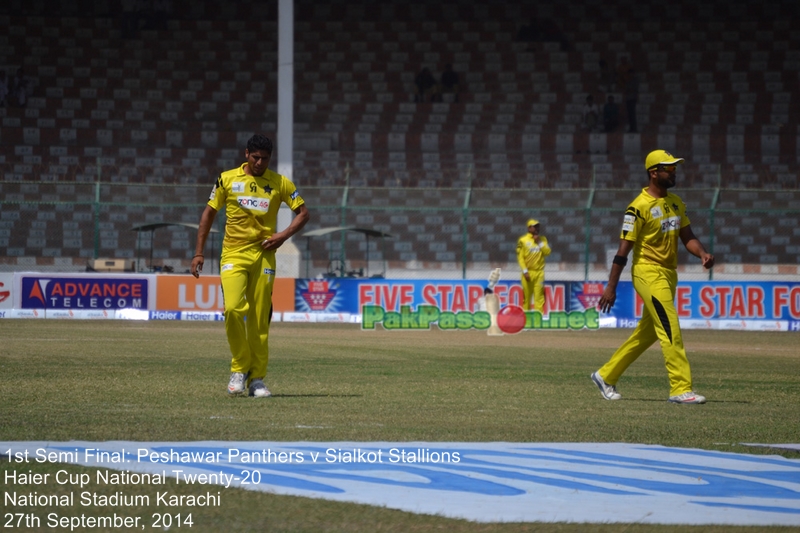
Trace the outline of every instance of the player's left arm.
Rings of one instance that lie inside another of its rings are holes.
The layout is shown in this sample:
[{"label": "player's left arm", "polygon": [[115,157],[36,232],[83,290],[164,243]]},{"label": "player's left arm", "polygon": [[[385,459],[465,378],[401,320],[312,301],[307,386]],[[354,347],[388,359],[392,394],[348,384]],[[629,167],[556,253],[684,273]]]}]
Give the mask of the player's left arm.
[{"label": "player's left arm", "polygon": [[262,249],[267,250],[274,250],[278,248],[287,240],[303,228],[310,218],[310,214],[305,204],[301,204],[293,210],[296,215],[287,228],[282,231],[277,232],[262,242]]},{"label": "player's left arm", "polygon": [[689,252],[695,256],[701,259],[704,268],[709,269],[713,267],[715,262],[715,258],[712,254],[708,253],[702,244],[693,232],[690,225],[686,225],[680,229],[679,235],[684,245]]},{"label": "player's left arm", "polygon": [[540,241],[539,245],[541,254],[546,257],[550,255],[551,251],[551,247],[550,247],[548,239],[546,237],[542,236],[541,238],[540,236]]}]

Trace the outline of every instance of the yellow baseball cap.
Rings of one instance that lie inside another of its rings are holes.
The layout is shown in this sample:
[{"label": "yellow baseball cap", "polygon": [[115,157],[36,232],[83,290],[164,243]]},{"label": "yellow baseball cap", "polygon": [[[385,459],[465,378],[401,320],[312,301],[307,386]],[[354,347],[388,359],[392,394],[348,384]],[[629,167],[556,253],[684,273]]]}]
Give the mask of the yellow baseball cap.
[{"label": "yellow baseball cap", "polygon": [[527,227],[538,225],[539,225],[539,221],[535,219],[529,219],[527,223]]},{"label": "yellow baseball cap", "polygon": [[649,153],[646,158],[645,165],[646,170],[649,170],[659,165],[671,165],[685,162],[683,158],[678,158],[664,150],[656,150]]}]

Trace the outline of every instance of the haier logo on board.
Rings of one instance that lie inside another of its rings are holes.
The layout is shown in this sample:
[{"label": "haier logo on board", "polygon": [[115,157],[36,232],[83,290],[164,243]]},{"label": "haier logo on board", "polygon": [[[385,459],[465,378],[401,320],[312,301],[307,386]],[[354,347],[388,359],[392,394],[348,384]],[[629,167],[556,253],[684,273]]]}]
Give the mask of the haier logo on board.
[{"label": "haier logo on board", "polygon": [[56,278],[22,277],[22,308],[72,309],[123,309],[128,308],[147,309],[147,279],[126,279]]},{"label": "haier logo on board", "polygon": [[170,311],[150,311],[149,318],[151,320],[180,320],[180,312]]}]

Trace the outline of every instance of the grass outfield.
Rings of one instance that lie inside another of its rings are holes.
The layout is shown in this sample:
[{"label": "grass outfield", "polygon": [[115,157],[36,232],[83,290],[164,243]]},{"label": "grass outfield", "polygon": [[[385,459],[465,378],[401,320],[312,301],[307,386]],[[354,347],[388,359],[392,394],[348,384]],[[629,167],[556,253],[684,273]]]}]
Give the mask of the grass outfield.
[{"label": "grass outfield", "polygon": [[[741,442],[782,443],[800,441],[800,376],[796,333],[684,331],[697,391],[709,397],[704,407],[667,404],[668,381],[659,349],[651,349],[632,365],[618,385],[624,401],[605,402],[589,378],[631,331],[526,332],[515,336],[489,337],[483,332],[361,332],[356,325],[275,324],[272,329],[270,372],[266,383],[274,395],[271,399],[228,398],[229,353],[222,323],[24,320],[0,320],[0,441],[132,440],[137,441],[246,440],[275,441],[399,441],[626,442],[754,453],[776,453],[797,459],[800,454],[742,447]],[[620,531],[620,525],[480,524],[372,507],[227,489],[221,507],[193,510],[195,531],[336,531],[359,532],[407,531],[496,532],[541,531]],[[730,528],[624,525],[624,531],[787,531],[792,528]],[[53,472],[64,465],[33,465],[33,471]]]}]

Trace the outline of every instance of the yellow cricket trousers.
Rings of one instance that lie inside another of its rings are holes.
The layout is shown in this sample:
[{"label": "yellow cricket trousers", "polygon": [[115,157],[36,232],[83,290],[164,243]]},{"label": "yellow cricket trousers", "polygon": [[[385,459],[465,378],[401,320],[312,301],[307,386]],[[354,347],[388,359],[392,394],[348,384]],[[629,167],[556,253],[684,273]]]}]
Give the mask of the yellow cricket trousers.
[{"label": "yellow cricket trousers", "polygon": [[645,264],[633,266],[632,276],[634,288],[643,300],[644,306],[643,314],[635,330],[599,371],[600,376],[609,384],[615,385],[628,366],[632,363],[648,348],[659,340],[669,377],[671,396],[678,395],[692,390],[691,371],[683,343],[677,312],[674,305],[674,300],[677,284],[677,271],[658,266]]},{"label": "yellow cricket trousers", "polygon": [[[526,280],[524,274],[521,277],[521,282],[524,298],[523,309],[527,311],[534,309],[544,314],[545,295],[544,297],[544,270],[529,270],[530,281]],[[531,302],[532,296],[534,301],[534,308],[531,307]]]},{"label": "yellow cricket trousers", "polygon": [[250,380],[258,378],[262,379],[266,376],[269,354],[268,339],[272,310],[271,301],[275,275],[275,251],[264,252],[258,243],[254,245],[234,250],[223,250],[220,263],[221,281],[224,303],[225,328],[232,356],[231,372],[250,373]]}]

